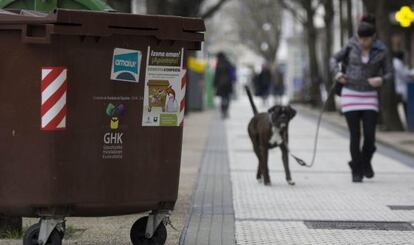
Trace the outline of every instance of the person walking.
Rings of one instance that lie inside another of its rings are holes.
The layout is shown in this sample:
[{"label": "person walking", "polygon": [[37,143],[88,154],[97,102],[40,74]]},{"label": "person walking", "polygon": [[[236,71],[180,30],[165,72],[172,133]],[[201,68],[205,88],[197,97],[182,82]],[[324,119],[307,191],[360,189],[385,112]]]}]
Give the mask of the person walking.
[{"label": "person walking", "polygon": [[263,106],[267,106],[267,100],[269,96],[272,82],[272,73],[269,65],[268,64],[264,64],[262,67],[262,69],[257,78],[257,81],[259,89],[259,96],[262,98]]},{"label": "person walking", "polygon": [[414,78],[414,69],[410,70],[404,63],[404,52],[400,51],[398,51],[394,53],[393,57],[393,65],[395,72],[395,87],[399,103],[403,104],[404,111],[405,115],[406,118],[407,116],[407,83],[412,82],[413,82]]},{"label": "person walking", "polygon": [[233,84],[235,77],[233,73],[235,72],[235,68],[230,62],[226,56],[222,51],[217,54],[217,63],[214,78],[214,85],[216,93],[221,99],[221,113],[223,119],[228,118],[229,114],[228,113],[229,108],[231,99],[231,95],[233,91]]},{"label": "person walking", "polygon": [[273,93],[275,103],[273,104],[277,104],[282,105],[283,103],[283,97],[285,93],[284,74],[281,64],[274,69],[274,73],[272,81],[272,95]]},{"label": "person walking", "polygon": [[[357,28],[357,35],[351,38],[346,46],[331,58],[331,65],[335,74],[335,79],[343,86],[341,90],[341,107],[346,119],[350,135],[350,146],[351,160],[349,163],[352,173],[352,182],[362,182],[363,177],[370,178],[374,178],[374,172],[371,161],[376,150],[375,141],[375,136],[379,107],[378,91],[382,84],[393,80],[393,66],[387,49],[383,42],[376,37],[375,18],[370,15],[366,15],[362,19]],[[363,136],[364,140],[362,150],[360,146],[361,132],[361,123],[362,121]],[[344,71],[339,64],[343,64],[346,68]]]}]

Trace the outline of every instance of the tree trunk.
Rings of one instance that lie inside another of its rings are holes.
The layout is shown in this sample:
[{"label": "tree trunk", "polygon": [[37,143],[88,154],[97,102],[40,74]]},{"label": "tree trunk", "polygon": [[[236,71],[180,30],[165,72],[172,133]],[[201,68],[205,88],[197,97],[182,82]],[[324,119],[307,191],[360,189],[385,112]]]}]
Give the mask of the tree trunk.
[{"label": "tree trunk", "polygon": [[316,49],[316,41],[317,35],[313,20],[315,12],[312,6],[312,1],[303,1],[303,6],[306,12],[307,19],[305,24],[307,35],[308,48],[309,56],[309,62],[310,82],[311,80],[310,88],[311,104],[314,106],[320,106],[321,102],[320,85],[320,78],[319,73],[317,56]]},{"label": "tree trunk", "polygon": [[[394,80],[387,82],[382,86],[381,91],[381,117],[383,124],[383,129],[389,131],[403,131],[404,129],[403,125],[400,118],[398,111],[397,100],[395,89],[395,81]],[[384,16],[388,16],[389,12],[388,0],[378,0],[376,6],[376,10],[375,12],[377,24],[377,31],[380,38],[386,45],[390,49],[392,48],[391,43],[391,24],[388,18],[383,18]]]},{"label": "tree trunk", "polygon": [[343,47],[344,45],[344,25],[343,8],[343,1],[341,0],[339,0],[339,18],[340,24],[339,22],[340,26],[340,46]]},{"label": "tree trunk", "polygon": [[326,49],[324,53],[324,63],[325,77],[326,81],[325,84],[328,95],[326,103],[326,111],[336,111],[335,100],[335,96],[334,94],[330,96],[329,95],[330,90],[333,84],[333,80],[330,68],[330,64],[329,60],[332,55],[333,31],[333,27],[332,25],[334,18],[334,13],[333,4],[331,0],[325,0],[324,3],[325,14],[324,18],[325,26],[325,35],[326,33],[325,41],[325,45]]},{"label": "tree trunk", "polygon": [[363,0],[364,7],[366,11],[367,12],[373,14],[375,14],[376,10],[377,1],[367,0]]},{"label": "tree trunk", "polygon": [[159,14],[164,15],[168,14],[169,1],[165,0],[146,0],[147,14]]},{"label": "tree trunk", "polygon": [[15,232],[17,231],[21,232],[22,230],[22,218],[20,217],[14,217],[4,216],[0,216],[0,239],[5,238],[5,236],[11,232]]},{"label": "tree trunk", "polygon": [[347,24],[348,38],[351,38],[354,34],[353,23],[352,6],[352,0],[347,0]]},{"label": "tree trunk", "polygon": [[[398,113],[396,95],[394,81],[390,81],[392,82],[385,83],[381,89],[380,97],[381,103],[380,120],[382,124],[384,130],[393,131],[403,131],[403,126],[400,117]],[[380,38],[387,46],[387,47],[392,48],[391,43],[391,37],[390,33],[391,25],[388,18],[382,18],[389,15],[387,5],[390,3],[386,0],[373,1],[369,0],[364,0],[364,6],[368,12],[375,15],[376,19],[376,23],[378,34]]]},{"label": "tree trunk", "polygon": [[170,5],[173,10],[173,14],[178,16],[182,16],[191,17],[199,16],[200,12],[201,4],[205,1],[203,0],[176,0]]}]

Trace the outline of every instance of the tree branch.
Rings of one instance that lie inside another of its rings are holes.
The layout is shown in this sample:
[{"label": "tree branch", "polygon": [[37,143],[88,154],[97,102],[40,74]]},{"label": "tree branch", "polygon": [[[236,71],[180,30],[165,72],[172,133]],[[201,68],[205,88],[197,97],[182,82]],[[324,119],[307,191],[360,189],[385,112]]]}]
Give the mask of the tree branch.
[{"label": "tree branch", "polygon": [[212,6],[199,16],[204,19],[207,19],[211,17],[221,8],[224,3],[228,2],[228,0],[219,0],[216,4]]},{"label": "tree branch", "polygon": [[314,9],[315,13],[318,9],[318,8],[323,6],[324,2],[324,0],[319,0],[317,3],[317,4]]},{"label": "tree branch", "polygon": [[297,11],[291,6],[286,3],[285,0],[280,0],[280,3],[283,8],[290,12],[295,19],[301,23],[303,24],[307,21],[302,17],[301,17]]},{"label": "tree branch", "polygon": [[[270,63],[274,62],[278,50],[279,44],[281,25],[282,11],[283,9],[278,0],[274,1],[259,0],[255,1],[249,0],[240,0],[241,6],[240,10],[237,16],[239,25],[243,28],[239,28],[240,41],[250,49]],[[262,49],[262,44],[264,43],[268,44],[267,49]],[[270,25],[270,29],[264,28],[264,24]]]}]

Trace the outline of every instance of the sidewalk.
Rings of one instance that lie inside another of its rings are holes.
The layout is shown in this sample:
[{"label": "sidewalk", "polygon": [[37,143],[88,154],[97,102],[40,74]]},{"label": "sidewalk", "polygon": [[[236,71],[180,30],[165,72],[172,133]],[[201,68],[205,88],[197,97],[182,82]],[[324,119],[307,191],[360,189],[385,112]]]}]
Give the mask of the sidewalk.
[{"label": "sidewalk", "polygon": [[235,244],[235,227],[233,203],[232,197],[228,153],[225,126],[223,121],[219,119],[218,113],[215,113],[215,119],[209,129],[209,136],[201,163],[196,186],[194,190],[190,214],[186,227],[182,232],[180,241],[180,245],[224,245]]},{"label": "sidewalk", "polygon": [[[290,186],[286,183],[283,170],[280,151],[276,149],[271,151],[269,159],[269,167],[273,185],[268,187],[258,183],[255,178],[257,163],[247,132],[247,124],[252,115],[247,99],[243,98],[232,105],[231,117],[226,123],[226,127],[232,187],[237,244],[399,244],[414,244],[414,167],[414,159],[380,146],[373,162],[376,175],[373,180],[366,180],[361,184],[352,183],[347,163],[349,159],[348,142],[345,131],[324,123],[321,129],[317,160],[312,169],[301,167],[291,159],[290,164],[295,186]],[[315,118],[301,111],[293,120],[290,129],[290,149],[307,162],[311,159],[313,140],[315,129]]]}]

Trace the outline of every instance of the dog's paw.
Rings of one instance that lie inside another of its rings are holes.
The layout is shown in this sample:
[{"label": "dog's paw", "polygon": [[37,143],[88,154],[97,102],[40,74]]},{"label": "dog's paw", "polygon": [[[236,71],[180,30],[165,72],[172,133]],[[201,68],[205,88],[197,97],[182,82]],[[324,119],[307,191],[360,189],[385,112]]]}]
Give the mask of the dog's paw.
[{"label": "dog's paw", "polygon": [[269,180],[268,182],[264,182],[264,185],[267,186],[271,186],[272,184]]},{"label": "dog's paw", "polygon": [[261,178],[257,178],[258,183],[262,183],[263,181],[263,179]]},{"label": "dog's paw", "polygon": [[288,184],[293,186],[294,184],[295,186],[295,182],[291,180],[287,180],[287,182]]}]

